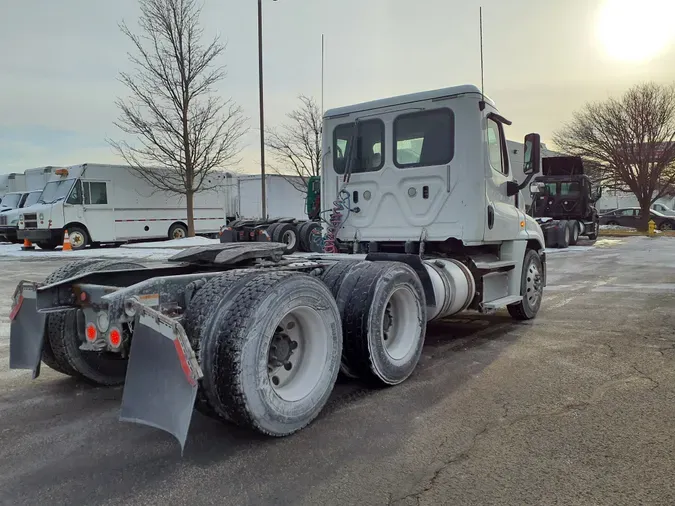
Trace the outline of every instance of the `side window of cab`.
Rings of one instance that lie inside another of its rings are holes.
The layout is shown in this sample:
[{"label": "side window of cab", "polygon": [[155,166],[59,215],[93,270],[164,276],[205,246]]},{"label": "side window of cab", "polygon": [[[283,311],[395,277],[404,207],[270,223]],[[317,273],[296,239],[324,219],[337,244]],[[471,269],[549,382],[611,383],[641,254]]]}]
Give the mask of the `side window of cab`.
[{"label": "side window of cab", "polygon": [[505,156],[505,144],[503,129],[500,123],[488,117],[487,122],[487,139],[489,159],[491,167],[496,171],[506,175],[509,173],[508,160]]},{"label": "side window of cab", "polygon": [[77,180],[74,185],[66,202],[73,205],[80,205],[83,203],[82,188],[81,181]]}]

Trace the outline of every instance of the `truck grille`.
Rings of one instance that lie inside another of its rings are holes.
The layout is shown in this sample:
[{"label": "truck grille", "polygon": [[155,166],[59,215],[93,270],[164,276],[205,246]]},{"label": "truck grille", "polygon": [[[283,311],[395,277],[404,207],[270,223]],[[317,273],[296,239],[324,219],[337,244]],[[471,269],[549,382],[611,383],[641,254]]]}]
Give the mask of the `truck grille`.
[{"label": "truck grille", "polygon": [[24,221],[26,230],[27,229],[33,229],[37,228],[37,214],[33,213],[28,213],[24,215]]}]

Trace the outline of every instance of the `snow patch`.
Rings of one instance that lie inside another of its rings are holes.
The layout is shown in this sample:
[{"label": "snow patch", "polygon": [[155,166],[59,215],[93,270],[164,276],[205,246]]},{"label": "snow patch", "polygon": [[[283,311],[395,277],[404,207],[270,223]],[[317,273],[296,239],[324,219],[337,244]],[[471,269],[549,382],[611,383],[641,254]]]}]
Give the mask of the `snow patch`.
[{"label": "snow patch", "polygon": [[205,237],[198,236],[186,238],[152,242],[132,243],[123,245],[120,247],[131,249],[162,249],[166,248],[175,249],[186,249],[192,247],[216,244],[220,242],[218,239],[210,239]]},{"label": "snow patch", "polygon": [[98,258],[130,258],[147,260],[151,261],[155,260],[162,261],[167,259],[176,253],[175,249],[141,249],[137,250],[133,249],[112,247],[106,248],[89,248],[77,251],[70,251],[64,252],[61,250],[48,251],[37,248],[31,251],[25,251],[21,250],[21,245],[15,244],[9,245],[0,245],[0,257],[15,257],[30,260],[35,260],[41,258],[51,258],[72,259],[89,258],[93,257]]}]

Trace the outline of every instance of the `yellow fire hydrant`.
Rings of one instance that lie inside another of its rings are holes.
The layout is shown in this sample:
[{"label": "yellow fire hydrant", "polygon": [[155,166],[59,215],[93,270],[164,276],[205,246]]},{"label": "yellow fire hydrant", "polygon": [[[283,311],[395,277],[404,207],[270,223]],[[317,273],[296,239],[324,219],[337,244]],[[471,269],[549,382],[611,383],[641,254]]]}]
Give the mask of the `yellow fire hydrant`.
[{"label": "yellow fire hydrant", "polygon": [[651,237],[655,236],[656,225],[654,221],[655,220],[650,220],[648,224],[648,235]]}]

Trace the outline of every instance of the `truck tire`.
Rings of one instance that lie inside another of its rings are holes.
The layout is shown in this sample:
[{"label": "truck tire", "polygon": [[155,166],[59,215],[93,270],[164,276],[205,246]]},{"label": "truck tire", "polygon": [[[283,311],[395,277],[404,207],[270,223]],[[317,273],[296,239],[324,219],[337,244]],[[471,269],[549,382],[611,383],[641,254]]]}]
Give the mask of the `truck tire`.
[{"label": "truck tire", "polygon": [[232,295],[233,301],[207,321],[206,338],[201,349],[204,386],[216,409],[236,424],[275,437],[287,436],[305,427],[316,418],[328,400],[338,375],[342,347],[341,324],[335,300],[322,282],[314,277],[302,273],[277,271],[258,274]]},{"label": "truck tire", "polygon": [[90,241],[89,233],[83,227],[75,226],[71,226],[67,228],[70,243],[73,250],[82,250],[86,248]]},{"label": "truck tire", "polygon": [[523,300],[519,303],[507,306],[507,310],[514,319],[523,321],[535,318],[540,308],[543,296],[543,285],[542,280],[543,268],[539,253],[531,249],[527,249],[524,257],[521,278],[521,293]]},{"label": "truck tire", "polygon": [[406,264],[395,262],[372,262],[352,269],[345,278],[338,294],[338,307],[343,307],[343,359],[348,370],[353,372],[363,379],[386,385],[396,385],[406,380],[414,371],[421,355],[425,339],[427,315],[425,294],[421,281],[413,269]]},{"label": "truck tire", "polygon": [[[338,304],[338,308],[340,312],[341,320],[344,321],[344,308],[346,304],[346,299],[341,304],[338,300],[339,291],[346,276],[354,269],[358,267],[362,268],[366,265],[370,265],[371,262],[364,261],[342,260],[326,268],[320,278],[326,285],[332,293]],[[341,374],[346,377],[352,379],[358,378],[358,375],[349,369],[343,351],[343,356],[341,360]],[[352,285],[348,291],[353,290]]]},{"label": "truck tire", "polygon": [[180,223],[175,223],[171,225],[168,234],[169,241],[170,240],[186,238],[188,235],[188,229],[184,224]]},{"label": "truck tire", "polygon": [[308,225],[304,229],[302,236],[305,244],[305,252],[322,253],[323,251],[323,244],[320,239],[322,234],[322,228],[320,224],[315,222],[308,222]]},{"label": "truck tire", "polygon": [[574,220],[570,220],[572,221],[568,221],[569,229],[570,227],[569,245],[573,246],[577,244],[580,233],[580,228],[578,222]]},{"label": "truck tire", "polygon": [[588,233],[587,237],[592,241],[596,241],[598,237],[599,233],[599,220],[595,220],[593,226],[593,231],[594,232]]},{"label": "truck tire", "polygon": [[310,252],[308,238],[306,231],[307,227],[313,222],[303,222],[298,228],[298,236],[300,243],[298,250],[304,252]]},{"label": "truck tire", "polygon": [[570,243],[571,231],[569,226],[569,222],[565,220],[561,220],[558,225],[556,247],[562,249],[564,249],[568,247]]},{"label": "truck tire", "polygon": [[[128,360],[113,353],[84,351],[80,349],[81,341],[77,323],[77,310],[72,309],[57,313],[58,318],[48,328],[49,343],[56,359],[60,363],[65,363],[82,377],[93,383],[104,386],[120,385],[124,382]],[[97,261],[79,270],[77,274],[112,270],[137,268],[142,266],[135,263],[112,260],[110,261]]]},{"label": "truck tire", "polygon": [[[80,374],[65,360],[57,359],[51,346],[51,335],[63,335],[65,322],[64,312],[47,313],[45,325],[45,335],[43,343],[42,362],[52,369],[63,374],[79,378]],[[47,285],[68,279],[77,275],[93,265],[102,262],[102,260],[96,259],[86,259],[67,263],[51,273],[43,282]]]},{"label": "truck tire", "polygon": [[294,225],[286,223],[279,223],[274,229],[272,235],[272,242],[281,243],[286,244],[285,254],[291,254],[298,250],[299,245],[298,230]]},{"label": "truck tire", "polygon": [[[219,312],[225,310],[228,304],[234,302],[233,293],[249,280],[258,275],[259,271],[251,269],[238,269],[230,271],[211,279],[201,288],[197,292],[190,302],[186,311],[183,325],[199,363],[202,365],[201,349],[206,333],[207,321]],[[206,394],[202,378],[199,383],[195,407],[202,414],[215,418],[225,417],[226,413],[219,413]]]}]

